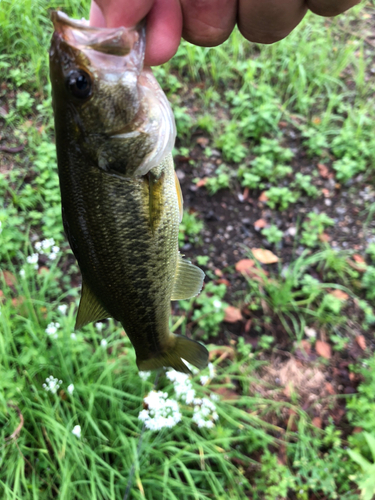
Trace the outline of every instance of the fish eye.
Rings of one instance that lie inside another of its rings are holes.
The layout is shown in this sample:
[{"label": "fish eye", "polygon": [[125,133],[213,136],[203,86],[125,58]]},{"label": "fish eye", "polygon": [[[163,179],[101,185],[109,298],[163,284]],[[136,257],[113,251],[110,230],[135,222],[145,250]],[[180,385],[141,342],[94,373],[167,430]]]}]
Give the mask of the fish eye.
[{"label": "fish eye", "polygon": [[74,70],[69,73],[67,80],[67,85],[68,89],[73,96],[79,99],[83,99],[89,97],[91,94],[91,89],[92,85],[91,78],[85,71],[81,70]]}]

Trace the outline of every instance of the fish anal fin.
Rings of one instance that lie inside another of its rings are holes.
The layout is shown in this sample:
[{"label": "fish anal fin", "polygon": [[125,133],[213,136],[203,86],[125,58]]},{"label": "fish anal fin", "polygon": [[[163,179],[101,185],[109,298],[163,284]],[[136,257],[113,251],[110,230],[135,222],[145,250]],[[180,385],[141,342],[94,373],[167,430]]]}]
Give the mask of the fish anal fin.
[{"label": "fish anal fin", "polygon": [[161,219],[162,215],[163,206],[164,206],[162,197],[163,187],[164,174],[162,173],[160,177],[156,177],[151,171],[146,175],[148,175],[149,185],[149,212],[151,231],[154,233]]},{"label": "fish anal fin", "polygon": [[179,221],[181,222],[183,217],[183,197],[181,188],[179,180],[175,171],[175,181],[177,196],[178,200],[179,214],[180,217]]},{"label": "fish anal fin", "polygon": [[82,285],[81,298],[79,306],[76,320],[75,329],[79,329],[88,324],[92,322],[102,320],[111,316],[99,302],[87,284],[83,280]]},{"label": "fish anal fin", "polygon": [[184,360],[196,367],[202,369],[206,367],[208,363],[208,351],[202,344],[186,337],[178,335],[173,335],[174,341],[172,345],[164,352],[154,357],[144,360],[137,360],[138,369],[142,371],[154,370],[163,367],[170,367],[180,372],[190,374],[191,372],[183,360]]},{"label": "fish anal fin", "polygon": [[185,259],[179,254],[177,261],[177,265],[173,289],[172,292],[171,300],[177,300],[188,299],[199,294],[203,286],[204,274],[202,270]]}]

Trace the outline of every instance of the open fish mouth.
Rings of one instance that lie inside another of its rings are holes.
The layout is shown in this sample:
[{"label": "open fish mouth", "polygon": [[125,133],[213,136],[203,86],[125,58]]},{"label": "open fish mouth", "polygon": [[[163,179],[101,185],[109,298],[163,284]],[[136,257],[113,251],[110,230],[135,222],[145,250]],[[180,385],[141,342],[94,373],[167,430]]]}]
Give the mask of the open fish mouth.
[{"label": "open fish mouth", "polygon": [[[144,21],[133,27],[127,28],[123,27],[113,28],[101,28],[90,26],[86,19],[79,20],[71,18],[61,11],[51,11],[51,17],[55,30],[54,36],[58,36],[63,41],[69,45],[82,51],[87,53],[93,62],[97,61],[104,70],[106,65],[110,66],[112,70],[118,65],[118,70],[123,71],[129,67],[136,67],[139,72],[142,69],[145,50],[145,44],[146,38]],[[100,54],[107,55],[107,58],[100,57]]]}]

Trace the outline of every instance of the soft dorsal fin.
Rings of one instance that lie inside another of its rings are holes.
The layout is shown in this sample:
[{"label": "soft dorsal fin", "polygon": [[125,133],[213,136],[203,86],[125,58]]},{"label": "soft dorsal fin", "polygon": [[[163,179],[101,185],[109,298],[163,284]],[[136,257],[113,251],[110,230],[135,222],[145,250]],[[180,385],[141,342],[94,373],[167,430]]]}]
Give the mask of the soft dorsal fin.
[{"label": "soft dorsal fin", "polygon": [[188,299],[198,294],[202,289],[204,277],[204,272],[199,268],[186,260],[179,254],[178,256],[176,273],[174,283],[171,300],[177,300]]},{"label": "soft dorsal fin", "polygon": [[102,320],[111,316],[99,302],[87,284],[83,280],[82,285],[81,298],[79,306],[76,320],[75,329],[79,329],[88,324],[92,322]]},{"label": "soft dorsal fin", "polygon": [[178,200],[179,213],[180,217],[180,222],[182,221],[183,213],[183,197],[179,180],[175,171],[175,182]]}]

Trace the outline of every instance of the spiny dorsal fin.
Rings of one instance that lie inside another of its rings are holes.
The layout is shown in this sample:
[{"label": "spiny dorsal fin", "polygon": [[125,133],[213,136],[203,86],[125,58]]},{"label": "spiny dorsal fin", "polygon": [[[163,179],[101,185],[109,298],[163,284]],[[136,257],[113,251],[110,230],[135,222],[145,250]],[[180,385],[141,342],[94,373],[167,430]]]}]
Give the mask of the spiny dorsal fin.
[{"label": "spiny dorsal fin", "polygon": [[82,285],[81,298],[79,306],[76,320],[75,329],[79,329],[88,324],[92,322],[102,320],[111,316],[99,302],[91,290],[83,280]]},{"label": "spiny dorsal fin", "polygon": [[179,222],[183,221],[182,220],[183,214],[183,197],[179,180],[175,171],[175,182],[178,200],[179,212],[180,217]]},{"label": "spiny dorsal fin", "polygon": [[162,192],[164,176],[163,174],[158,178],[154,176],[151,172],[148,173],[149,187],[149,208],[150,224],[152,232],[154,233],[157,226],[161,219],[163,205],[162,200]]},{"label": "spiny dorsal fin", "polygon": [[202,289],[204,277],[204,272],[199,268],[186,260],[179,254],[177,262],[177,266],[171,300],[177,300],[188,299],[198,294]]}]

